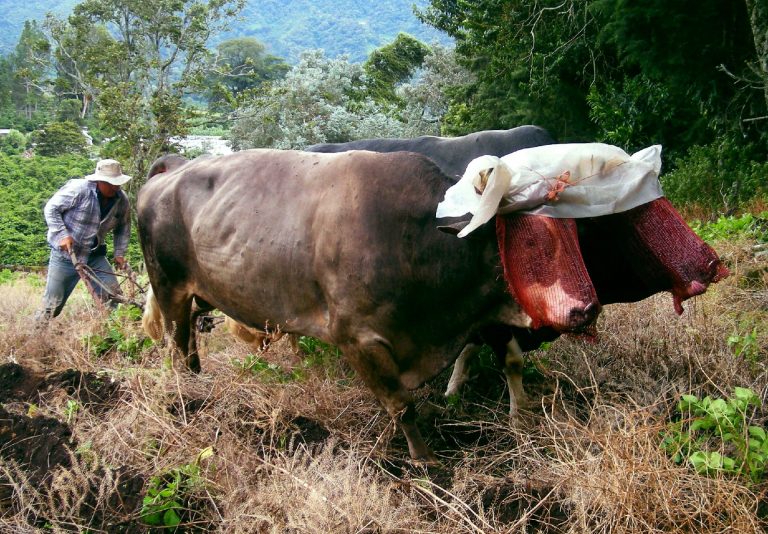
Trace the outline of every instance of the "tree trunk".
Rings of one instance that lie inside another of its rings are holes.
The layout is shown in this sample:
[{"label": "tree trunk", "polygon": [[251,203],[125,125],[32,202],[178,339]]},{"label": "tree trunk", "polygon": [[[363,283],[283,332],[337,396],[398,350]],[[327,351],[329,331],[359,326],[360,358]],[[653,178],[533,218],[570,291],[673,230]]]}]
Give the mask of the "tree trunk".
[{"label": "tree trunk", "polygon": [[745,0],[747,11],[749,18],[755,45],[758,73],[761,78],[766,105],[768,109],[768,4],[763,0]]}]

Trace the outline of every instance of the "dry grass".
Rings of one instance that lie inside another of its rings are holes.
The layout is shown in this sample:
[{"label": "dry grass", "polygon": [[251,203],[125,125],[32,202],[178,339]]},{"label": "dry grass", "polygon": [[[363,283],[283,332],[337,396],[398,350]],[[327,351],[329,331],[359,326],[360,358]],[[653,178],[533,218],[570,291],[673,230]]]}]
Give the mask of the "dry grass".
[{"label": "dry grass", "polygon": [[[528,386],[533,405],[518,425],[509,424],[500,378],[490,374],[484,384],[470,383],[459,408],[447,405],[440,395],[445,376],[418,392],[424,420],[434,418],[438,429],[423,428],[444,463],[430,469],[410,464],[402,436],[343,362],[330,357],[308,363],[292,353],[287,340],[279,341],[262,358],[285,368],[254,373],[232,363],[248,359],[248,348],[218,329],[204,336],[203,374],[194,377],[169,365],[166,347],[146,349],[137,363],[112,352],[96,359],[84,340],[104,329],[104,317],[82,292],[66,307],[64,315],[43,331],[35,331],[31,318],[43,291],[40,281],[31,276],[0,287],[0,364],[16,361],[29,371],[30,396],[15,395],[2,404],[15,422],[55,418],[72,436],[60,443],[60,460],[40,475],[12,457],[10,444],[0,442],[0,531],[32,532],[38,529],[142,532],[139,507],[153,476],[165,476],[185,466],[199,467],[180,495],[182,520],[189,530],[225,532],[414,532],[437,533],[537,532],[763,532],[767,525],[766,486],[727,477],[704,477],[671,462],[658,443],[681,393],[730,394],[734,386],[752,387],[765,401],[768,390],[766,371],[767,260],[755,260],[748,243],[718,246],[735,274],[689,304],[682,318],[673,314],[670,296],[660,295],[637,304],[608,306],[601,318],[597,342],[563,338],[531,357],[544,376]],[[86,396],[95,382],[83,379],[68,390],[51,378],[75,368],[112,392],[108,398]],[[735,355],[728,336],[744,336],[756,327],[759,334],[745,355]],[[214,455],[200,459],[199,454],[211,446]]]}]

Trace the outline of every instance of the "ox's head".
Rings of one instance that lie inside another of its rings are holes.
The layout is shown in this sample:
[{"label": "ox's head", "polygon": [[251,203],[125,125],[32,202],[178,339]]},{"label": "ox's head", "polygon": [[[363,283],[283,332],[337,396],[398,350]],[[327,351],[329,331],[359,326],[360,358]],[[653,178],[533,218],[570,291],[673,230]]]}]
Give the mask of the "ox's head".
[{"label": "ox's head", "polygon": [[689,227],[667,199],[660,198],[626,212],[592,219],[585,219],[580,222],[580,240],[584,258],[601,302],[605,304],[616,302],[634,302],[661,291],[671,291],[675,311],[679,314],[683,313],[682,302],[706,291],[709,285],[729,275],[728,270],[721,262],[715,251],[700,239]]},{"label": "ox's head", "polygon": [[155,175],[171,171],[179,168],[190,161],[185,158],[177,154],[167,154],[160,157],[154,161],[147,173],[147,180],[151,179]]},{"label": "ox's head", "polygon": [[509,290],[531,319],[533,328],[550,328],[560,332],[584,331],[593,323],[601,308],[579,248],[575,222],[571,219],[559,219],[535,215],[512,215],[496,217],[497,234],[504,271]]}]

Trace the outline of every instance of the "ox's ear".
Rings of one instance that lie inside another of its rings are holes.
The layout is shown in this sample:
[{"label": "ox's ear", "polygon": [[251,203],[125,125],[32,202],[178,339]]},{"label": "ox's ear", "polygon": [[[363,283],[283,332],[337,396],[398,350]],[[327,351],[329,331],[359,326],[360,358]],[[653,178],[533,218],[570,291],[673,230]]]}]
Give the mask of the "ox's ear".
[{"label": "ox's ear", "polygon": [[461,221],[445,225],[438,225],[437,229],[443,232],[453,235],[457,235],[463,228],[469,224],[469,221]]}]

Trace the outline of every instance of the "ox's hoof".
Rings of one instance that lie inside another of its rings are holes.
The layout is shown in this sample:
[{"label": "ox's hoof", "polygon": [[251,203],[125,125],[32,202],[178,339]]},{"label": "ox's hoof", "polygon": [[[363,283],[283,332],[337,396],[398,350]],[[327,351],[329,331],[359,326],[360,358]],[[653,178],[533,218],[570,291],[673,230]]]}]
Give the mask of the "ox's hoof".
[{"label": "ox's hoof", "polygon": [[411,463],[416,466],[425,467],[433,467],[441,465],[441,463],[437,457],[430,451],[428,453],[417,458],[411,458]]},{"label": "ox's hoof", "polygon": [[198,356],[194,358],[189,358],[186,363],[187,367],[192,373],[199,374],[201,373],[201,366],[200,361]]}]

